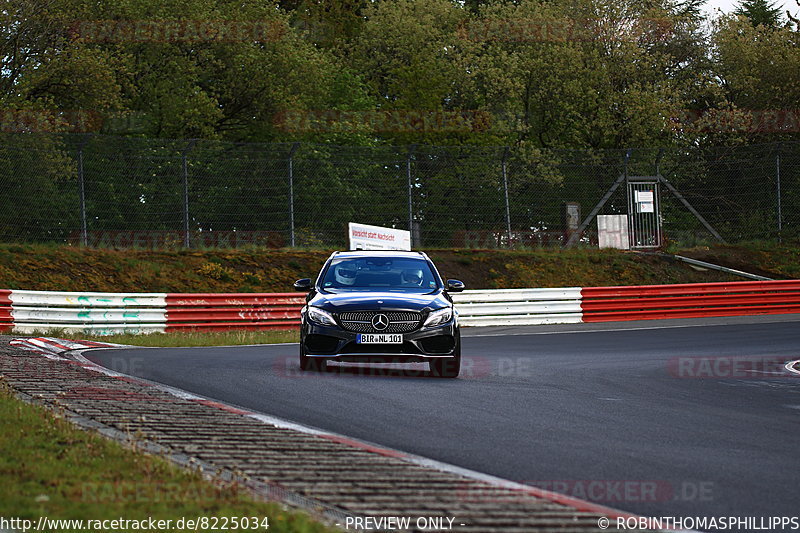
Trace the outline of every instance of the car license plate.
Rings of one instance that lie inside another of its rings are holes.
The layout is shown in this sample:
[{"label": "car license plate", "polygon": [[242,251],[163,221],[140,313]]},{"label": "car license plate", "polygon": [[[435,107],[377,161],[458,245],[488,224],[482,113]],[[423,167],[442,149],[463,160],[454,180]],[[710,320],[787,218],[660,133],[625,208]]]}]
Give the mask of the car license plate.
[{"label": "car license plate", "polygon": [[356,344],[403,344],[403,334],[357,334]]}]

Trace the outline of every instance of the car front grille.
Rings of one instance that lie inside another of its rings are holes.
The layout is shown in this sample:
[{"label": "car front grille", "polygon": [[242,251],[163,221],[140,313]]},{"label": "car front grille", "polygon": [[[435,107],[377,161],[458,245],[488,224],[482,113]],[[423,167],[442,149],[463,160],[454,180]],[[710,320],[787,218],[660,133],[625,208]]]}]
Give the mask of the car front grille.
[{"label": "car front grille", "polygon": [[[422,313],[416,312],[391,312],[365,311],[363,312],[345,312],[338,315],[340,323],[344,329],[359,333],[404,333],[411,332],[419,328],[422,318]],[[378,314],[382,314],[386,315],[389,321],[388,327],[383,330],[376,330],[372,325],[372,318]]]}]

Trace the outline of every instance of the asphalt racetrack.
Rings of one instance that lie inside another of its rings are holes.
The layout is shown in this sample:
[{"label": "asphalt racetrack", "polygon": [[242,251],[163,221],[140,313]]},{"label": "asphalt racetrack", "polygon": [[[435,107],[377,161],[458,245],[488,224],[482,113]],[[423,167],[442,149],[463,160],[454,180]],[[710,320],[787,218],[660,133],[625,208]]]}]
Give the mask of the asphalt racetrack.
[{"label": "asphalt racetrack", "polygon": [[615,508],[648,516],[797,516],[800,491],[800,377],[782,369],[785,362],[800,359],[800,315],[505,328],[465,328],[463,340],[464,373],[459,380],[430,378],[420,365],[374,372],[360,367],[335,368],[325,373],[300,373],[297,363],[297,344],[235,347],[103,350],[86,352],[87,358],[112,369],[283,418],[511,480],[555,490]]}]

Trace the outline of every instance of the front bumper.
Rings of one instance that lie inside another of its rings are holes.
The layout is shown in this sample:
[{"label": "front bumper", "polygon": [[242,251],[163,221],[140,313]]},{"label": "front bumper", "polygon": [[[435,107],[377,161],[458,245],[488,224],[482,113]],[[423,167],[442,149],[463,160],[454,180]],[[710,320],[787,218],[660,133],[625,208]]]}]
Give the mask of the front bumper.
[{"label": "front bumper", "polygon": [[315,357],[347,362],[384,361],[390,360],[400,362],[427,361],[434,359],[456,358],[459,349],[458,327],[455,320],[439,326],[420,329],[403,334],[403,344],[356,344],[357,333],[345,330],[337,326],[325,326],[314,323],[305,318],[301,327],[301,343],[304,347],[305,355],[309,357]]}]

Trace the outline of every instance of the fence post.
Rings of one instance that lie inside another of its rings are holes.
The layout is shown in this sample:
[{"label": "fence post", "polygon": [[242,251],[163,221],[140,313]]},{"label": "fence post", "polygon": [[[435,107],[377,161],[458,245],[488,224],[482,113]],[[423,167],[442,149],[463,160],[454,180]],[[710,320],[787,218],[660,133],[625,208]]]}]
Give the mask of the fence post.
[{"label": "fence post", "polygon": [[[411,164],[413,153],[417,145],[411,145],[407,154],[406,161],[407,186],[408,198],[408,229],[412,236],[414,231],[413,224],[413,208],[412,175]],[[412,238],[412,248],[413,246],[413,236]]]},{"label": "fence post", "polygon": [[779,143],[777,147],[776,160],[776,184],[777,206],[777,220],[778,240],[781,241],[782,223],[782,214],[781,191],[781,177],[780,173],[781,167],[781,144]]},{"label": "fence post", "polygon": [[82,140],[78,146],[78,174],[79,196],[81,224],[80,241],[82,247],[88,247],[88,234],[87,217],[85,195],[85,186],[83,160],[83,151],[91,136],[91,134]]},{"label": "fence post", "polygon": [[188,249],[191,245],[190,238],[189,194],[188,169],[187,157],[188,153],[194,146],[197,140],[192,138],[182,152],[183,186],[183,217],[184,247]]},{"label": "fence post", "polygon": [[512,242],[511,217],[507,174],[507,159],[509,148],[505,147],[503,152],[502,161],[502,171],[504,194],[506,217],[507,234],[508,242],[508,247],[511,248]]},{"label": "fence post", "polygon": [[292,146],[289,153],[288,162],[288,175],[289,197],[290,234],[290,239],[291,247],[295,247],[296,244],[295,239],[295,228],[294,205],[294,194],[293,171],[293,158],[294,154],[299,147],[300,143],[296,142]]}]

